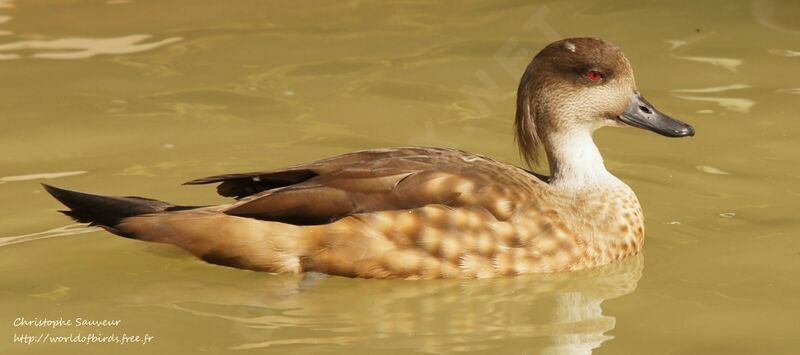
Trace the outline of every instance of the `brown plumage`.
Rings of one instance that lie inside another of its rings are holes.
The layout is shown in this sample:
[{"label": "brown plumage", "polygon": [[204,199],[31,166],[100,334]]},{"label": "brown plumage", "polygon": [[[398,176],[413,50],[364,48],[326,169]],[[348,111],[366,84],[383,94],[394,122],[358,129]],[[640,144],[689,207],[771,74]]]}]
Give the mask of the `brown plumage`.
[{"label": "brown plumage", "polygon": [[92,195],[46,186],[47,190],[71,209],[65,213],[82,222],[92,222],[125,237],[178,245],[208,262],[247,269],[276,272],[316,272],[355,277],[380,278],[468,278],[576,270],[600,265],[638,253],[644,240],[642,209],[631,189],[606,171],[590,133],[604,125],[632,125],[672,136],[693,135],[691,127],[661,114],[637,94],[630,65],[618,47],[600,39],[578,38],[554,42],[541,51],[527,68],[519,86],[516,122],[517,141],[526,160],[534,162],[539,144],[545,148],[553,177],[548,180],[529,171],[476,154],[453,149],[409,147],[360,151],[274,171],[223,175],[194,180],[186,184],[220,183],[218,193],[238,199],[230,204],[206,207],[183,207],[137,197],[117,198]]}]

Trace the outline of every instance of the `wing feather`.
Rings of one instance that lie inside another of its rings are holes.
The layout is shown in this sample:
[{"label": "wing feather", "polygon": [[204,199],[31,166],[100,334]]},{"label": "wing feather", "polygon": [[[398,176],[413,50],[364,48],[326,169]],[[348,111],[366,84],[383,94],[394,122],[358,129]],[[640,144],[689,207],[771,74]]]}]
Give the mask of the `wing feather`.
[{"label": "wing feather", "polygon": [[[214,176],[191,181],[186,184],[204,184],[221,182],[217,191],[222,195],[241,199],[224,210],[225,214],[302,225],[324,224],[353,214],[386,210],[411,209],[431,204],[455,206],[486,201],[486,195],[514,185],[528,185],[542,182],[519,168],[484,157],[452,149],[413,147],[360,151],[280,170]],[[533,179],[513,179],[506,176],[519,176],[520,173]]]}]

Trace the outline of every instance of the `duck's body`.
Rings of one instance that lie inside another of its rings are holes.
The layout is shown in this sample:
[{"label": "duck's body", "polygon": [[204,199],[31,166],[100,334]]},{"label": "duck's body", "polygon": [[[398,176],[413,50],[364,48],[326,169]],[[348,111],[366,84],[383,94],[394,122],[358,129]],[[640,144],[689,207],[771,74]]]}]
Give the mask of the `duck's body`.
[{"label": "duck's body", "polygon": [[[66,213],[79,221],[97,224],[116,234],[136,239],[175,244],[212,263],[260,271],[283,272],[315,272],[356,277],[379,278],[467,278],[577,270],[604,264],[639,252],[645,235],[642,211],[633,190],[607,171],[590,135],[597,127],[614,124],[581,116],[569,125],[558,124],[565,114],[539,101],[549,95],[558,95],[560,88],[531,77],[554,69],[545,58],[549,50],[575,52],[577,47],[610,43],[595,39],[571,39],[553,43],[534,59],[521,83],[517,115],[518,138],[523,149],[533,148],[541,139],[549,157],[552,178],[547,179],[520,168],[479,155],[451,149],[410,147],[361,151],[275,171],[225,175],[195,180],[188,184],[219,183],[218,193],[239,199],[232,204],[197,208],[181,207],[150,199],[106,197],[47,187],[49,192],[72,209]],[[627,60],[620,55],[611,59],[612,66],[588,70],[618,75],[608,85],[626,97],[601,107],[606,111],[619,111],[636,119],[637,115],[660,114],[629,89],[635,88],[625,75]],[[693,134],[690,127],[680,132],[670,125],[674,136]],[[646,122],[619,120],[655,130]],[[616,54],[617,47],[603,49]],[[535,156],[523,150],[527,158]],[[581,114],[591,116],[585,109]]]}]

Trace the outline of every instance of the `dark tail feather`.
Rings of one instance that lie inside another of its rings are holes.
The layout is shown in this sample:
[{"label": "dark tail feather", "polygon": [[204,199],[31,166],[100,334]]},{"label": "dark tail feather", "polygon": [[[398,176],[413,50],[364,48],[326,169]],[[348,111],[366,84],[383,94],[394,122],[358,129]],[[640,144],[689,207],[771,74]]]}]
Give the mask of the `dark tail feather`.
[{"label": "dark tail feather", "polygon": [[104,196],[73,191],[42,184],[49,193],[70,209],[61,212],[79,222],[102,226],[114,233],[122,235],[114,228],[122,219],[144,214],[160,212],[167,210],[184,209],[162,201],[138,197],[120,197]]}]

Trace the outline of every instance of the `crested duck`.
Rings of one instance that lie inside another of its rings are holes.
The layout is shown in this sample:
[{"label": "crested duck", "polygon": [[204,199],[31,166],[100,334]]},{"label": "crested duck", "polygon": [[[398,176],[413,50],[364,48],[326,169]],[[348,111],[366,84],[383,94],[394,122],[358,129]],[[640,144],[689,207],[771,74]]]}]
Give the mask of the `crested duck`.
[{"label": "crested duck", "polygon": [[70,209],[62,212],[80,222],[91,223],[123,237],[177,245],[207,262],[250,270],[293,273],[314,272],[362,278],[478,278],[578,270],[602,265],[639,253],[644,241],[644,217],[637,197],[627,185],[607,171],[591,134],[603,126],[633,126],[671,137],[693,136],[693,127],[657,111],[637,90],[631,65],[618,46],[599,38],[570,38],[553,42],[541,50],[528,65],[518,87],[515,126],[516,139],[522,156],[529,166],[538,162],[540,148],[546,153],[551,175],[547,177],[491,158],[455,149],[416,147],[364,150],[276,170],[215,176],[189,181],[190,185],[218,183],[218,194],[237,199],[229,204],[198,207],[181,206],[142,197],[111,197],[78,192],[45,185],[46,190]]}]

